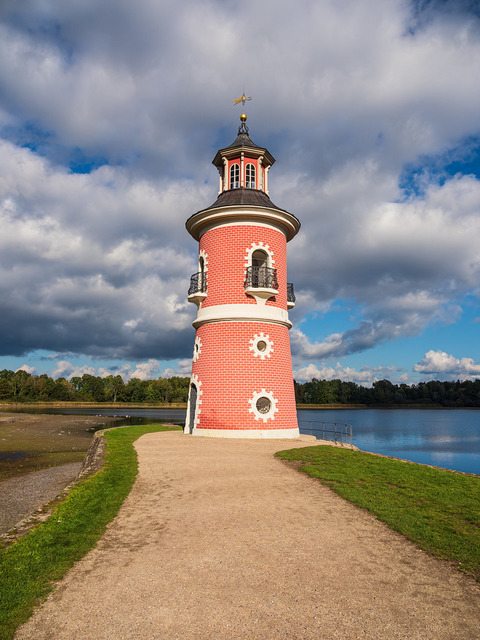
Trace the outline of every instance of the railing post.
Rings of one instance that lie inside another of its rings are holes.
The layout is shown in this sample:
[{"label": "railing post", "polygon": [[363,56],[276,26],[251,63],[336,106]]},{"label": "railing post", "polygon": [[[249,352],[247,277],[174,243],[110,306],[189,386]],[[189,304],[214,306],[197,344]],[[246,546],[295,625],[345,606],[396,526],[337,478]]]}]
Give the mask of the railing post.
[{"label": "railing post", "polygon": [[349,443],[353,447],[353,430],[352,426],[344,423],[304,420],[306,421],[299,421],[299,426],[303,433],[308,433],[311,435],[315,435],[319,438],[321,433],[321,439],[332,442],[336,444],[339,442],[343,446]]}]

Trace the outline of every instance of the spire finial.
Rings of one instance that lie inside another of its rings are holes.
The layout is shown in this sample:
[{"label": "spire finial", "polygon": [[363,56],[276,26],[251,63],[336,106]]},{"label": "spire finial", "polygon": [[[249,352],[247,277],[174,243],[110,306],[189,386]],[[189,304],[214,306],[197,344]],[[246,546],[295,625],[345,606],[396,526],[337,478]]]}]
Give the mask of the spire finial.
[{"label": "spire finial", "polygon": [[[247,116],[244,111],[240,117],[241,124],[238,130],[238,134],[245,133],[248,135],[248,128],[246,125]],[[251,96],[246,96],[245,91],[244,91],[241,98],[237,99],[233,101],[235,105],[240,103],[244,106],[246,101],[250,101],[252,99]]]},{"label": "spire finial", "polygon": [[248,135],[249,131],[248,128],[245,123],[246,123],[247,117],[245,113],[242,113],[240,117],[241,125],[240,125],[238,130],[238,134],[244,133]]}]

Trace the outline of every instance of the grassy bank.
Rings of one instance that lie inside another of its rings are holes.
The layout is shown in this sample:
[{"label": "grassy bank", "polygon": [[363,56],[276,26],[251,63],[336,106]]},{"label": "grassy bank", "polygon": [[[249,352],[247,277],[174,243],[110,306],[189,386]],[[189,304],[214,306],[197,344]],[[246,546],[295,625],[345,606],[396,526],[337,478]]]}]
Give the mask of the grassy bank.
[{"label": "grassy bank", "polygon": [[458,473],[359,452],[326,446],[318,446],[280,452],[276,455],[285,460],[301,462],[300,470],[317,479],[354,504],[365,509],[428,552],[453,562],[460,569],[480,580],[480,477]]},{"label": "grassy bank", "polygon": [[57,508],[49,519],[12,546],[0,551],[0,589],[1,597],[0,620],[0,640],[11,640],[16,628],[30,616],[34,606],[51,591],[53,582],[61,578],[71,566],[91,549],[104,532],[107,525],[115,516],[131,488],[138,470],[136,453],[132,445],[135,440],[145,433],[172,429],[172,427],[156,424],[119,428],[106,433],[107,447],[103,469],[99,473],[75,486],[64,501]]}]

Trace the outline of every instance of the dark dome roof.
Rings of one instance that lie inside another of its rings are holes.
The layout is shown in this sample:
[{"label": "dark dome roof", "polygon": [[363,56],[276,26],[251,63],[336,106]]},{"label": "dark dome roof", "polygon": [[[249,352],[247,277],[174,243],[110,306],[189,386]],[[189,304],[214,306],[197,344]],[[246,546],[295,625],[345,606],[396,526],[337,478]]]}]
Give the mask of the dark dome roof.
[{"label": "dark dome roof", "polygon": [[219,195],[217,199],[213,204],[202,211],[219,207],[226,206],[245,205],[272,208],[280,211],[284,211],[271,202],[269,197],[264,191],[248,188],[239,188],[224,191]]},{"label": "dark dome roof", "polygon": [[186,228],[193,237],[198,240],[202,234],[211,226],[234,221],[247,222],[266,222],[275,226],[284,232],[288,241],[295,236],[300,227],[300,223],[294,215],[274,205],[266,193],[260,190],[245,188],[240,188],[223,191],[212,205],[193,214],[186,222]]},{"label": "dark dome roof", "polygon": [[249,157],[258,157],[262,156],[264,166],[270,166],[275,163],[275,159],[267,149],[258,146],[251,140],[247,126],[241,125],[238,130],[238,134],[236,139],[231,144],[217,152],[212,162],[220,171],[223,166],[224,158],[231,158],[238,154],[244,150]]},{"label": "dark dome roof", "polygon": [[244,146],[259,148],[251,139],[248,134],[249,133],[239,131],[239,133],[235,141],[225,148],[232,148]]}]

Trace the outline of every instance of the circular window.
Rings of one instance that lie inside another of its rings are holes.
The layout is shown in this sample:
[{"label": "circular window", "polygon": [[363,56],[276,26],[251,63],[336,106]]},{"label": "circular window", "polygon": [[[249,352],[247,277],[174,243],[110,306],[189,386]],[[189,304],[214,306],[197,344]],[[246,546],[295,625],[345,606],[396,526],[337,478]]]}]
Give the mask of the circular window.
[{"label": "circular window", "polygon": [[259,413],[263,414],[267,414],[270,411],[271,407],[271,402],[269,398],[267,397],[261,397],[257,400],[256,405],[256,407]]},{"label": "circular window", "polygon": [[277,405],[278,400],[274,398],[273,393],[269,392],[262,388],[259,392],[254,392],[248,401],[250,405],[249,412],[253,414],[256,420],[261,420],[265,423],[269,420],[274,420],[275,414],[278,412]]},{"label": "circular window", "polygon": [[266,357],[270,358],[273,351],[273,343],[269,337],[263,333],[255,334],[253,338],[249,341],[250,345],[249,349],[250,349],[255,357],[259,357],[263,361]]}]

